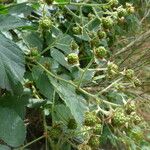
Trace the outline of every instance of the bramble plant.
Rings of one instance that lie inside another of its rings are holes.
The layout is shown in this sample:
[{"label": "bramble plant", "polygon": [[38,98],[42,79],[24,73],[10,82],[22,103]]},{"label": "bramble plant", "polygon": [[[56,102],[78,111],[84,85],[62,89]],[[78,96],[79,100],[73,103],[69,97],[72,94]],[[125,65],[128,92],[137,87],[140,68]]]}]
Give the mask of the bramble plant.
[{"label": "bramble plant", "polygon": [[[113,45],[117,40],[130,26],[129,17],[133,20],[136,18],[134,5],[131,3],[122,4],[117,0],[102,0],[104,1],[93,0],[87,1],[53,0],[23,1],[17,0],[14,2],[2,1],[0,5],[0,85],[0,149],[34,149],[31,145],[37,145],[35,149],[70,150],[76,149],[81,150],[93,150],[104,149],[107,144],[114,149],[123,148],[129,150],[139,149],[142,143],[148,144],[143,137],[143,131],[147,128],[147,124],[137,110],[137,95],[128,90],[140,87],[142,82],[138,79],[138,74],[135,73],[134,68],[122,67],[120,57],[115,55],[116,51],[113,51]],[[34,128],[30,128],[32,120]],[[33,133],[37,131],[38,129],[39,133]],[[88,90],[90,87],[93,91]],[[35,134],[34,139],[31,138]]]}]

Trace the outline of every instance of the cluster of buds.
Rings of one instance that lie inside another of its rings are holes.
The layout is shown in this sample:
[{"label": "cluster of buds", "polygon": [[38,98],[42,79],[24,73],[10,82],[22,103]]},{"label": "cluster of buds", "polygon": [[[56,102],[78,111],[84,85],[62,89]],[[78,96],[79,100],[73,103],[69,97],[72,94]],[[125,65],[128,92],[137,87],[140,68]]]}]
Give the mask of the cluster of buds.
[{"label": "cluster of buds", "polygon": [[77,128],[77,123],[74,118],[70,118],[67,125],[68,129],[69,129],[73,130]]}]

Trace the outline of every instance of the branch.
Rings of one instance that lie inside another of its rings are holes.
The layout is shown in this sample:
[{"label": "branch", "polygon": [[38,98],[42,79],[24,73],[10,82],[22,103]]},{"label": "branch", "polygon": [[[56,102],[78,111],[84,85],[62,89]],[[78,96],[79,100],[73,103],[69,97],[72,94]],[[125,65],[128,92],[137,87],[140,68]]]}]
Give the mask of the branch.
[{"label": "branch", "polygon": [[115,54],[113,55],[116,56],[117,56],[123,53],[124,52],[128,51],[129,50],[133,47],[136,46],[137,47],[144,41],[148,38],[150,37],[150,30],[149,30],[143,34],[135,39],[135,40],[130,43],[125,47],[120,50]]}]

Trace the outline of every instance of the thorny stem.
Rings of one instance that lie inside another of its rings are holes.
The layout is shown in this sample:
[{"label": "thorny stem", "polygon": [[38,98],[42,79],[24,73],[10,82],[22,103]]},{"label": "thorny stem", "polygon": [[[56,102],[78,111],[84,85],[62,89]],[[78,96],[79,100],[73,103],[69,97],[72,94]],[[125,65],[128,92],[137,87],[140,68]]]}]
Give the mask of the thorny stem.
[{"label": "thorny stem", "polygon": [[109,5],[109,3],[102,4],[94,3],[96,4],[84,3],[79,3],[69,2],[66,2],[62,3],[53,3],[53,5],[70,5],[79,6],[83,6],[96,7],[101,7]]},{"label": "thorny stem", "polygon": [[37,62],[36,62],[40,68],[41,67],[44,71],[45,70],[46,73],[47,71],[47,74],[56,79],[64,82],[69,84],[73,86],[81,92],[86,95],[94,99],[96,103],[101,103],[102,102],[109,105],[116,106],[114,107],[120,106],[120,105],[110,102],[107,101],[99,98],[99,97],[90,93],[89,93],[81,88],[77,88],[79,87],[71,81],[68,81],[58,76],[57,76],[48,70],[41,64]]},{"label": "thorny stem", "polygon": [[103,93],[105,92],[117,83],[121,81],[123,78],[120,78],[116,80],[104,89],[97,94],[97,96],[98,96]]}]

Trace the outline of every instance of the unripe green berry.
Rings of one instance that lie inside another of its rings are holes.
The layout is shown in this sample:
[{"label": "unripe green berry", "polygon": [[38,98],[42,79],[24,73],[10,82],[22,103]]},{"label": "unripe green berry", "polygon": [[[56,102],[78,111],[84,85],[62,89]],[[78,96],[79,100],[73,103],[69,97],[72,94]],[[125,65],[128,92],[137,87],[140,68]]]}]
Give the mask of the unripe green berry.
[{"label": "unripe green berry", "polygon": [[134,123],[135,125],[139,124],[142,120],[140,116],[135,113],[137,112],[132,112],[130,115],[130,121]]},{"label": "unripe green berry", "polygon": [[101,59],[105,57],[107,53],[107,51],[104,47],[100,46],[100,47],[94,49],[95,54],[96,58],[100,58]]},{"label": "unripe green berry", "polygon": [[92,147],[93,148],[98,148],[100,144],[100,141],[99,136],[93,135],[92,135],[88,141],[88,145]]},{"label": "unripe green berry", "polygon": [[70,53],[67,57],[67,59],[68,63],[72,65],[80,63],[79,62],[79,58],[77,54],[75,53]]},{"label": "unripe green berry", "polygon": [[40,19],[39,22],[39,28],[43,30],[47,30],[51,29],[52,25],[52,21],[47,17],[44,17]]},{"label": "unripe green berry", "polygon": [[100,124],[96,124],[93,129],[93,133],[97,135],[101,134],[102,129],[102,125]]},{"label": "unripe green berry", "polygon": [[141,85],[141,81],[137,78],[135,77],[133,80],[134,85],[136,86],[140,86]]},{"label": "unripe green berry", "polygon": [[97,123],[98,119],[95,113],[91,112],[86,112],[85,115],[84,125],[87,126],[93,126]]},{"label": "unripe green berry", "polygon": [[82,33],[82,31],[81,27],[77,26],[76,26],[72,28],[73,33],[76,34],[77,34],[77,35]]},{"label": "unripe green berry", "polygon": [[30,52],[30,56],[33,58],[36,58],[40,56],[40,54],[37,48],[32,48]]},{"label": "unripe green berry", "polygon": [[106,36],[106,32],[99,30],[97,34],[100,40],[101,39],[106,38],[107,34]]},{"label": "unripe green berry", "polygon": [[121,7],[117,9],[118,15],[120,18],[126,16],[127,14],[127,10],[124,8]]},{"label": "unripe green berry", "polygon": [[102,24],[105,29],[111,29],[112,28],[114,23],[111,17],[107,16],[109,17],[102,18]]},{"label": "unripe green berry", "polygon": [[118,66],[112,62],[109,62],[107,68],[108,76],[111,76],[109,77],[117,75],[119,71],[118,70]]},{"label": "unripe green berry", "polygon": [[91,13],[89,13],[88,16],[89,20],[91,20],[95,18],[95,15]]},{"label": "unripe green berry", "polygon": [[116,109],[116,111],[114,113],[113,120],[112,120],[114,125],[119,126],[123,125],[128,121],[127,117],[126,117],[123,109]]},{"label": "unripe green berry", "polygon": [[71,129],[76,129],[77,128],[77,124],[75,120],[76,119],[71,118],[70,120],[69,118],[69,121],[67,125],[68,128]]},{"label": "unripe green berry", "polygon": [[130,113],[135,111],[136,110],[136,106],[135,103],[131,102],[129,103],[127,103],[125,107],[125,110],[127,114],[131,114]]},{"label": "unripe green berry", "polygon": [[130,69],[126,69],[128,70],[125,70],[124,74],[127,79],[132,79],[134,76],[134,70]]}]

